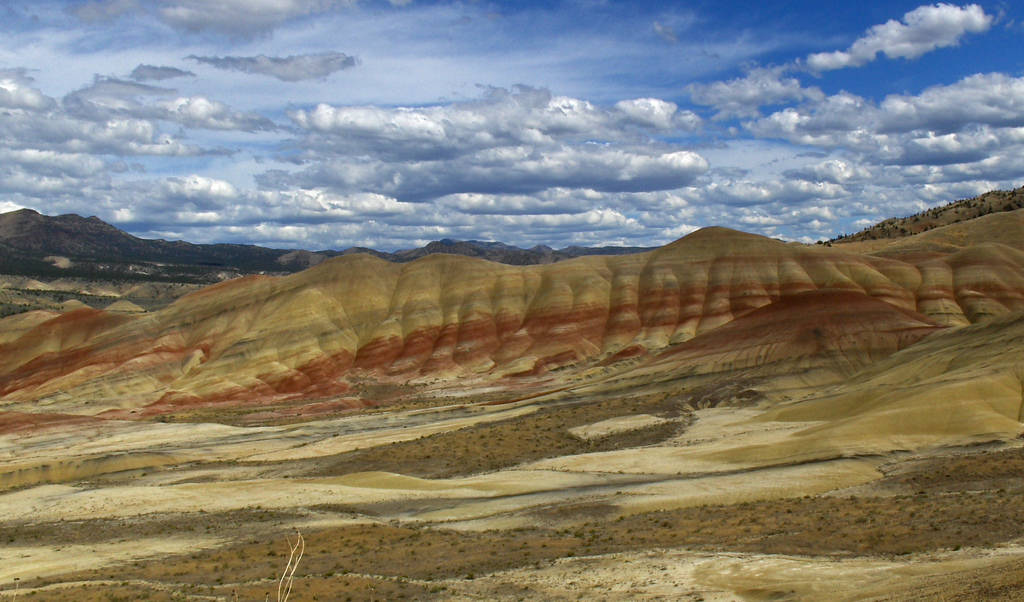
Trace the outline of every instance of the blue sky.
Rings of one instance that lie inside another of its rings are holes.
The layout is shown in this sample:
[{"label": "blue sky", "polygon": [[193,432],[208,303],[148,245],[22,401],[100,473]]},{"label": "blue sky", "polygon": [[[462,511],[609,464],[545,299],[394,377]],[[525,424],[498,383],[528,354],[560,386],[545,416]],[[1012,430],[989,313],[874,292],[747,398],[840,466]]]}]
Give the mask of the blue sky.
[{"label": "blue sky", "polygon": [[392,250],[443,238],[497,240],[519,245],[661,245],[703,226],[720,225],[808,243],[987,190],[1024,186],[1024,5],[1006,2],[972,4],[769,2],[462,2],[319,0],[99,0],[66,2],[5,2],[0,20],[0,212],[26,206],[48,214],[94,214],[139,236],[319,249],[360,245]]}]

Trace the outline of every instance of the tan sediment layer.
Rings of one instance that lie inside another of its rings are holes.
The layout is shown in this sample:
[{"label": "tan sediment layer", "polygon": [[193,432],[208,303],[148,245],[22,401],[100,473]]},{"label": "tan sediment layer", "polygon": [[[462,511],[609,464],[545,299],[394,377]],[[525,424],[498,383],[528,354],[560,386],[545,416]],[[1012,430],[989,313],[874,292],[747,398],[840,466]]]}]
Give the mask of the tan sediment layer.
[{"label": "tan sediment layer", "polygon": [[664,423],[670,420],[647,414],[640,414],[631,416],[617,417],[569,429],[570,434],[583,440],[587,440]]},{"label": "tan sediment layer", "polygon": [[7,545],[0,547],[0,583],[9,594],[15,577],[23,582],[31,579],[98,568],[150,557],[185,553],[222,544],[223,540],[213,537],[194,536],[187,538],[168,537],[148,538],[134,540],[80,545],[46,546],[35,546]]},{"label": "tan sediment layer", "polygon": [[[1000,565],[1024,558],[1024,548],[1011,546],[990,551],[968,550],[952,553],[922,555],[896,560],[865,558],[833,559],[733,553],[707,553],[682,550],[662,550],[560,559],[548,566],[499,572],[469,581],[449,581],[450,587],[470,599],[483,598],[505,599],[511,596],[501,594],[510,585],[528,587],[532,596],[551,599],[619,600],[623,599],[728,601],[774,599],[819,600],[861,600],[898,592],[910,593],[916,580],[938,577],[954,581],[959,573],[991,567],[997,570]],[[966,592],[968,583],[963,583],[959,589]]]}]

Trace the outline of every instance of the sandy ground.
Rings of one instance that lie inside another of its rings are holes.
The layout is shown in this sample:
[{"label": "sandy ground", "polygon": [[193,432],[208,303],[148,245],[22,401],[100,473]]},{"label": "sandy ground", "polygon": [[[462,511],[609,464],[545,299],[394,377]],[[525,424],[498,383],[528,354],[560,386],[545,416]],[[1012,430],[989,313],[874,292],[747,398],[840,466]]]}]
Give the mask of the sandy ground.
[{"label": "sandy ground", "polygon": [[[30,474],[33,467],[60,482],[62,470],[69,483],[54,482],[0,494],[0,515],[10,522],[31,523],[103,518],[120,519],[146,515],[229,511],[247,508],[300,509],[323,504],[391,504],[391,518],[425,523],[442,523],[470,530],[527,526],[524,509],[585,499],[612,503],[625,513],[714,502],[739,501],[815,493],[864,483],[879,476],[870,463],[850,460],[727,474],[737,466],[689,459],[697,450],[771,439],[788,431],[781,425],[748,422],[756,411],[703,410],[694,429],[670,445],[560,458],[524,467],[462,478],[430,480],[388,473],[363,473],[321,478],[253,478],[251,466],[172,470],[146,475],[138,471],[147,466],[203,460],[293,460],[406,440],[487,421],[509,419],[535,411],[535,407],[525,405],[509,408],[451,409],[359,416],[294,426],[246,428],[206,424],[153,424],[115,423],[74,433],[46,432],[28,436],[9,435],[0,440],[3,472]],[[59,549],[27,549],[5,553],[4,566],[11,574],[50,573],[71,565],[82,550],[69,547]],[[169,539],[103,545],[97,557],[112,559],[164,554],[206,542]],[[587,425],[588,433],[608,433],[657,422],[656,417],[639,416]],[[70,483],[88,476],[90,469],[101,473],[134,469],[139,475],[112,485]],[[426,507],[408,503],[433,499]]]},{"label": "sandy ground", "polygon": [[54,430],[26,435],[10,434],[0,437],[0,487],[15,487],[40,483],[69,481],[106,473],[190,462],[233,461],[266,462],[312,458],[428,436],[435,433],[454,430],[490,421],[509,419],[537,411],[529,406],[506,408],[456,406],[432,410],[358,416],[285,427],[237,427],[215,424],[177,424],[114,422],[74,430]]},{"label": "sandy ground", "polygon": [[620,600],[624,599],[721,601],[783,599],[820,600],[858,600],[903,588],[913,578],[948,574],[987,566],[999,560],[1024,558],[1024,547],[1012,546],[993,550],[964,550],[960,552],[917,556],[901,560],[854,558],[840,560],[755,554],[711,554],[680,550],[653,550],[643,552],[560,559],[543,567],[500,572],[471,581],[451,582],[452,589],[466,599],[506,598],[502,593],[513,587],[528,587],[534,597],[548,599]]},{"label": "sandy ground", "polygon": [[695,422],[682,434],[663,445],[554,458],[532,463],[529,468],[589,472],[619,472],[641,474],[696,474],[733,471],[780,463],[777,458],[766,462],[755,455],[744,459],[736,451],[784,442],[793,434],[809,427],[809,423],[777,422],[758,421],[764,411],[756,408],[712,408],[695,411]]},{"label": "sandy ground", "polygon": [[91,518],[121,518],[157,513],[218,512],[257,507],[268,509],[302,508],[322,504],[360,504],[422,499],[448,499],[456,508],[460,499],[511,497],[537,492],[570,490],[574,488],[608,483],[610,479],[606,476],[535,471],[507,471],[462,479],[426,480],[385,473],[363,473],[338,477],[310,479],[264,479],[241,481],[190,483],[161,486],[114,486],[91,489],[66,485],[44,485],[0,496],[0,514],[10,521],[38,521],[79,520]]},{"label": "sandy ground", "polygon": [[[11,524],[42,524],[91,519],[119,519],[252,509],[295,511],[292,527],[312,528],[338,519],[316,519],[316,506],[374,507],[373,521],[474,531],[536,526],[535,510],[587,503],[623,515],[712,504],[729,504],[852,490],[881,478],[884,457],[800,459],[787,463],[737,452],[779,444],[817,423],[766,421],[760,408],[715,408],[696,411],[695,421],[684,433],[658,445],[553,458],[468,477],[432,480],[385,472],[365,472],[339,476],[294,478],[273,472],[270,462],[304,460],[525,416],[538,408],[527,404],[478,408],[462,406],[356,416],[288,426],[247,428],[208,424],[111,423],[69,431],[58,430],[0,437],[0,477],[17,486],[17,477],[41,483],[0,492],[0,515]],[[897,560],[854,558],[835,560],[744,554],[716,554],[671,550],[562,559],[546,565],[450,583],[457,598],[486,599],[505,597],[513,586],[528,589],[539,598],[731,600],[793,595],[805,599],[841,599],[846,593],[873,588],[884,593],[902,578],[941,573],[992,561],[992,554],[1024,556],[1024,549],[1011,549]],[[212,535],[187,537],[170,532],[166,537],[49,547],[17,542],[0,549],[0,588],[17,577],[23,580],[218,546],[224,542]],[[647,414],[593,422],[575,430],[585,440],[665,422]],[[120,475],[108,481],[92,477],[112,473]],[[177,463],[178,469],[145,470]]]},{"label": "sandy ground", "polygon": [[670,422],[667,419],[647,414],[640,414],[631,416],[617,417],[570,429],[569,433],[583,440],[590,440],[625,431],[640,429],[645,427]]},{"label": "sandy ground", "polygon": [[43,546],[0,546],[0,584],[8,585],[17,578],[23,581],[38,577],[104,567],[119,563],[151,557],[182,553],[222,545],[223,540],[213,537],[194,537],[186,538],[169,537],[165,538],[150,538],[92,545],[67,545],[59,547]]}]

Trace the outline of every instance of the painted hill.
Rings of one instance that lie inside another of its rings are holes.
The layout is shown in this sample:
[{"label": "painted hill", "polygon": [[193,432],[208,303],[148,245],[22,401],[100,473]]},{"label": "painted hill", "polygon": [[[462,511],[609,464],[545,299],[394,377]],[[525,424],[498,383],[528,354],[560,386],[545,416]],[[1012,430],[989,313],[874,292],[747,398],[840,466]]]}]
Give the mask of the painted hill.
[{"label": "painted hill", "polygon": [[[707,371],[744,362],[750,366],[817,355],[839,354],[829,369],[838,375],[844,362],[852,370],[898,350],[935,328],[970,324],[1024,309],[1024,236],[1016,246],[989,242],[948,253],[908,254],[901,258],[845,252],[839,248],[790,244],[722,228],[706,228],[655,251],[625,256],[590,256],[548,265],[512,266],[452,255],[433,255],[400,265],[365,255],[346,255],[287,277],[252,276],[215,285],[186,296],[161,311],[135,316],[83,309],[42,324],[0,348],[7,360],[0,369],[0,393],[4,402],[26,410],[39,402],[74,413],[95,414],[133,409],[154,415],[209,403],[258,405],[276,400],[346,396],[363,379],[399,384],[408,382],[515,383],[566,377],[600,363],[663,352],[677,346],[674,358],[689,357]],[[727,361],[701,345],[717,331],[734,358]],[[844,311],[821,315],[818,306]],[[362,398],[351,403],[370,404],[377,400]]]}]

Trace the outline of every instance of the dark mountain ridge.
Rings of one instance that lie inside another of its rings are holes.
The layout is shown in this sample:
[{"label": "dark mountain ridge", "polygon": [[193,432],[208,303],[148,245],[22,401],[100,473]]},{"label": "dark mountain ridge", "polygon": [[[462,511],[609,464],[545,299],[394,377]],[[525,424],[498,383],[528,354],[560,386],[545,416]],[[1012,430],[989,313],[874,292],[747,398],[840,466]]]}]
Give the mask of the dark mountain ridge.
[{"label": "dark mountain ridge", "polygon": [[74,214],[47,216],[30,209],[22,209],[0,215],[0,273],[46,278],[55,277],[196,282],[213,282],[248,273],[293,273],[317,264],[329,257],[353,253],[367,253],[392,262],[407,262],[430,254],[443,253],[469,256],[514,265],[549,263],[589,254],[623,254],[647,251],[638,247],[569,247],[558,251],[542,245],[524,249],[498,242],[442,240],[432,242],[421,248],[402,250],[392,253],[357,247],[339,251],[314,251],[277,249],[245,244],[195,244],[183,241],[144,239],[129,234],[95,217],[84,217]]}]

